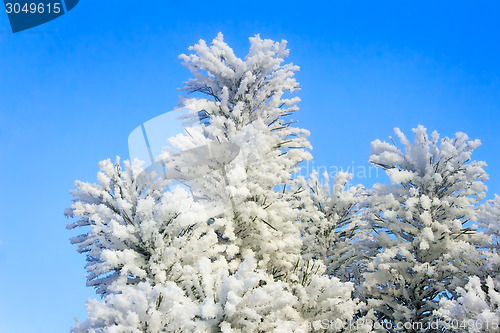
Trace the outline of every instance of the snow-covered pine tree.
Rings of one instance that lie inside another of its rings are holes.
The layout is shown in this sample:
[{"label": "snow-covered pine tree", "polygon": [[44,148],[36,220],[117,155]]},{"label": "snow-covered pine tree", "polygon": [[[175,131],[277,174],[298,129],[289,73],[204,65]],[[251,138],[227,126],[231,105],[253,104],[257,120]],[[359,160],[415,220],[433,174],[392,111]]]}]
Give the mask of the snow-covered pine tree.
[{"label": "snow-covered pine tree", "polygon": [[[309,189],[300,194],[302,207],[301,212],[301,227],[303,239],[302,257],[307,260],[321,260],[326,266],[326,272],[331,276],[338,277],[341,281],[354,283],[353,297],[365,304],[365,295],[361,289],[367,267],[377,252],[377,244],[370,235],[372,230],[364,217],[366,205],[366,189],[361,185],[350,186],[349,183],[352,179],[352,175],[345,172],[338,172],[331,183],[327,172],[320,178],[317,171],[313,171],[307,180],[303,179],[303,187]],[[355,314],[356,327],[354,331],[371,331],[374,319],[372,311],[364,306],[360,306]]]},{"label": "snow-covered pine tree", "polygon": [[394,142],[388,143],[377,140],[372,143],[371,162],[385,170],[392,185],[376,184],[369,198],[370,211],[369,219],[375,232],[373,236],[380,246],[380,252],[369,265],[370,272],[366,273],[364,285],[369,308],[373,309],[379,320],[394,326],[387,332],[396,332],[397,323],[412,323],[413,327],[403,331],[408,332],[429,332],[433,330],[418,329],[418,325],[425,327],[436,318],[433,312],[442,298],[457,299],[457,287],[464,287],[469,276],[479,274],[484,260],[478,248],[483,240],[473,222],[477,220],[478,202],[484,198],[486,189],[483,181],[487,179],[483,162],[471,161],[471,154],[480,144],[479,140],[470,141],[464,133],[457,133],[455,137],[439,139],[437,132],[433,132],[430,139],[423,125],[413,130],[415,137],[412,144],[399,129],[395,130],[404,148],[398,148]]},{"label": "snow-covered pine tree", "polygon": [[[209,47],[203,40],[192,47],[193,54],[180,56],[195,78],[186,82],[185,90],[192,96],[181,99],[179,109],[193,125],[170,142],[182,152],[165,151],[160,157],[167,169],[166,174],[173,175],[186,186],[167,189],[166,183],[155,182],[153,176],[143,175],[138,164],[125,162],[125,171],[108,161],[101,163],[100,184],[77,183],[74,203],[67,214],[80,218],[68,228],[87,227],[85,234],[72,239],[81,253],[87,253],[88,282],[104,296],[101,301],[88,301],[88,320],[76,324],[74,332],[309,332],[314,323],[331,332],[341,331],[344,323],[351,319],[358,306],[351,297],[352,285],[329,276],[321,260],[301,261],[302,239],[299,228],[301,183],[293,177],[301,161],[310,158],[307,131],[294,127],[290,116],[297,108],[298,98],[290,95],[300,87],[292,75],[299,67],[282,63],[288,54],[285,41],[275,42],[257,37],[250,38],[250,51],[244,60],[237,57],[219,34]],[[194,164],[181,166],[175,161],[185,155],[192,160],[208,146],[216,156],[224,145],[237,145],[239,154],[234,160],[222,158],[219,164],[212,155],[198,159],[211,164],[211,171]]]},{"label": "snow-covered pine tree", "polygon": [[[290,95],[300,88],[293,76],[298,67],[291,64],[281,64],[288,53],[285,42],[277,43],[257,37],[251,38],[251,48],[245,60],[238,59],[219,34],[210,47],[201,41],[190,49],[196,52],[190,55],[180,55],[185,65],[196,78],[186,81],[184,90],[191,94],[198,93],[202,95],[181,99],[180,109],[185,110],[193,123],[201,117],[205,120],[202,129],[206,141],[220,143],[231,142],[240,148],[240,159],[225,167],[226,176],[214,173],[191,182],[190,186],[194,194],[201,198],[206,195],[207,189],[214,189],[211,200],[216,193],[225,193],[230,190],[230,197],[233,201],[229,218],[222,216],[214,223],[237,235],[235,246],[253,249],[258,257],[259,265],[277,276],[292,268],[298,260],[300,251],[300,233],[295,222],[297,214],[289,189],[295,184],[292,174],[298,170],[297,164],[306,159],[310,159],[307,131],[291,126],[294,122],[287,117],[298,109],[296,105],[299,99]],[[175,143],[181,150],[197,144],[191,134],[177,137]]]},{"label": "snow-covered pine tree", "polygon": [[479,276],[471,276],[467,284],[464,288],[458,288],[456,293],[460,296],[455,299],[442,299],[439,304],[440,306],[436,313],[447,326],[449,332],[500,332],[500,196],[496,195],[494,199],[488,201],[481,206],[479,225],[480,229],[487,235],[486,242],[482,245],[483,253],[486,259]]},{"label": "snow-covered pine tree", "polygon": [[353,282],[356,286],[362,282],[362,275],[368,261],[373,257],[376,250],[376,245],[369,236],[370,231],[363,216],[366,200],[366,191],[362,185],[351,186],[347,185],[352,179],[352,174],[338,171],[330,185],[329,175],[325,172],[321,179],[315,170],[307,179],[305,187],[310,190],[301,195],[301,201],[303,205],[302,215],[303,255],[306,259],[319,259],[324,262],[330,275],[338,277],[342,280]]}]

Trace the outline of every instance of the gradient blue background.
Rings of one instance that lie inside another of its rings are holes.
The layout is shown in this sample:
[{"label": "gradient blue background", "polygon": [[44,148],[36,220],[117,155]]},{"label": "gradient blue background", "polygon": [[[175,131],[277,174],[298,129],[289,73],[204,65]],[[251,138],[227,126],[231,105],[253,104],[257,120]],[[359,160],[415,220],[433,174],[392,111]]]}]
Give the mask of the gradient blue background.
[{"label": "gradient blue background", "polygon": [[[248,37],[258,33],[265,38],[289,40],[290,60],[302,67],[297,77],[302,86],[300,112],[295,115],[301,126],[310,129],[316,166],[367,166],[371,140],[389,138],[396,126],[407,132],[420,123],[449,137],[459,130],[482,140],[483,145],[473,156],[488,163],[490,198],[500,191],[500,137],[498,133],[500,122],[500,4],[495,1],[349,1],[301,2],[257,1],[242,4],[238,2],[156,1],[126,1],[81,1],[71,12],[49,23],[28,31],[12,34],[4,10],[0,15],[0,332],[68,332],[75,316],[85,319],[85,300],[95,294],[85,286],[84,256],[77,254],[68,239],[73,233],[65,230],[64,208],[70,205],[74,179],[95,181],[98,161],[118,155],[128,158],[127,137],[136,126],[175,107],[181,83],[191,76],[176,57],[200,39],[212,40],[220,30],[239,56],[244,56],[249,46]],[[378,178],[356,180],[370,186]]]}]

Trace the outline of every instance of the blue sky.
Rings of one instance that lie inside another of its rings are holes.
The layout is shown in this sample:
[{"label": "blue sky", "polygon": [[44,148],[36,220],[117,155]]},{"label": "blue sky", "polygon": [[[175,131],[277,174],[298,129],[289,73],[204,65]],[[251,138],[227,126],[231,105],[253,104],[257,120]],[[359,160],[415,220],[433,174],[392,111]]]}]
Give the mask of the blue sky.
[{"label": "blue sky", "polygon": [[[500,3],[492,1],[356,1],[294,2],[266,1],[240,2],[156,1],[81,1],[71,12],[42,26],[15,34],[11,34],[5,11],[0,14],[0,332],[68,332],[74,317],[85,318],[84,301],[95,293],[85,286],[84,256],[77,254],[68,239],[73,233],[64,229],[67,221],[62,212],[71,204],[70,190],[75,179],[95,182],[98,161],[117,156],[128,157],[127,137],[136,126],[175,107],[182,82],[191,76],[176,57],[200,39],[212,40],[220,30],[240,57],[246,54],[249,37],[259,33],[265,38],[288,40],[291,53],[289,60],[302,67],[296,78],[302,85],[300,110],[295,116],[301,126],[310,130],[316,166],[337,167],[367,166],[371,140],[389,138],[396,126],[408,133],[419,123],[448,137],[460,130],[484,143],[473,156],[488,163],[490,197],[500,192],[500,62]],[[377,177],[357,179],[369,186]]]}]

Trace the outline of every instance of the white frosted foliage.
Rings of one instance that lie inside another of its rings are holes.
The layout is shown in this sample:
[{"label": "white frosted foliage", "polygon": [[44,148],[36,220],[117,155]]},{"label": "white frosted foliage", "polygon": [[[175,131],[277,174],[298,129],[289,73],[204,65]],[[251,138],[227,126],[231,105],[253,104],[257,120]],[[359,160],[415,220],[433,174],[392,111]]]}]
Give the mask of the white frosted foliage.
[{"label": "white frosted foliage", "polygon": [[437,309],[439,300],[457,297],[457,288],[465,286],[468,276],[480,273],[484,258],[478,249],[485,237],[474,224],[478,217],[478,205],[485,195],[486,187],[483,182],[488,178],[483,168],[485,163],[471,160],[471,154],[481,143],[477,140],[469,140],[464,133],[457,133],[455,137],[440,139],[436,131],[429,138],[423,125],[413,129],[415,141],[411,142],[399,129],[395,130],[402,146],[377,140],[372,143],[371,162],[385,170],[392,185],[377,184],[370,193],[368,201],[369,208],[367,217],[374,231],[373,240],[378,243],[379,252],[369,264],[363,285],[369,308],[373,309],[379,319],[394,323],[415,322],[426,325],[436,319],[433,311]]},{"label": "white frosted foliage", "polygon": [[492,277],[487,277],[483,284],[478,276],[472,276],[464,288],[456,288],[460,296],[456,299],[452,300],[444,299],[440,301],[440,308],[436,311],[436,315],[442,318],[443,324],[455,322],[465,323],[467,329],[452,329],[449,331],[486,332],[496,332],[500,330],[500,283],[494,281]]},{"label": "white frosted foliage", "polygon": [[[184,132],[169,139],[171,147],[164,150],[157,160],[165,165],[164,176],[177,182],[162,180],[157,175],[144,173],[139,162],[102,161],[97,184],[77,182],[74,202],[66,214],[77,219],[67,227],[84,233],[70,240],[87,256],[88,285],[96,288],[102,299],[87,301],[87,320],[77,322],[73,332],[310,332],[312,322],[329,319],[343,327],[362,305],[352,297],[353,285],[330,276],[321,258],[303,258],[301,185],[303,181],[294,176],[299,170],[300,163],[311,158],[307,131],[294,126],[292,115],[298,108],[298,98],[292,95],[300,88],[293,76],[298,67],[284,62],[289,52],[284,41],[276,42],[256,36],[250,39],[250,51],[244,59],[238,58],[219,34],[208,46],[203,40],[189,49],[194,53],[180,57],[195,77],[185,83],[186,96],[180,99],[177,112],[189,122]],[[342,331],[332,327],[331,332]]]},{"label": "white frosted foliage", "polygon": [[73,204],[65,212],[72,220],[66,228],[78,233],[70,239],[78,251],[86,256],[87,285],[94,288],[100,298],[87,301],[88,318],[76,322],[72,332],[221,332],[226,333],[267,332],[435,332],[431,329],[395,329],[398,324],[429,324],[440,320],[440,331],[454,331],[443,325],[454,320],[483,323],[482,328],[461,328],[460,332],[493,332],[500,313],[500,196],[486,201],[486,163],[472,160],[472,152],[481,145],[479,140],[471,140],[463,133],[441,139],[436,131],[429,135],[423,126],[415,127],[412,141],[399,129],[394,129],[399,143],[374,140],[369,162],[386,171],[389,184],[376,184],[371,188],[351,184],[352,174],[341,172],[330,178],[329,174],[300,176],[300,166],[312,158],[308,131],[297,126],[293,117],[300,100],[295,94],[300,88],[293,75],[300,68],[285,61],[289,53],[286,41],[276,42],[257,36],[250,38],[250,50],[244,58],[237,57],[220,34],[210,43],[201,40],[179,58],[194,77],[184,83],[183,95],[175,111],[185,122],[184,132],[171,137],[156,162],[163,164],[163,175],[145,172],[140,161],[105,160],[100,163],[96,184],[76,181]]}]

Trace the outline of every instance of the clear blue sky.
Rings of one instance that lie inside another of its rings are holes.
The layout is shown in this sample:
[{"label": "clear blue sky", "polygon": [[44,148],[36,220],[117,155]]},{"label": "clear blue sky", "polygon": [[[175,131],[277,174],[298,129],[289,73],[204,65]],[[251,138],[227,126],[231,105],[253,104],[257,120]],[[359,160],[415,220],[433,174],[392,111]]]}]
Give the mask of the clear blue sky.
[{"label": "clear blue sky", "polygon": [[[62,211],[72,202],[69,193],[75,179],[95,182],[98,161],[118,155],[128,158],[127,137],[136,126],[173,108],[177,103],[178,87],[191,76],[176,57],[200,39],[211,40],[220,30],[240,57],[246,54],[249,36],[259,33],[265,38],[288,40],[291,53],[289,60],[302,67],[297,77],[302,86],[300,110],[295,117],[302,127],[310,129],[316,165],[337,166],[367,165],[371,141],[377,138],[387,139],[396,126],[407,132],[419,124],[449,137],[459,130],[482,140],[483,145],[473,156],[488,163],[490,197],[500,192],[500,19],[500,4],[495,1],[359,1],[291,2],[269,1],[238,2],[180,1],[81,1],[71,12],[45,25],[17,34],[11,34],[5,11],[0,14],[0,333],[68,332],[74,317],[85,318],[84,302],[95,293],[85,286],[84,256],[77,254],[68,239],[73,233],[65,230],[66,220]],[[377,179],[358,179],[368,185]]]}]

